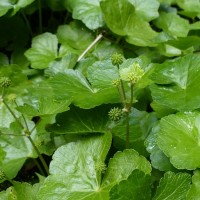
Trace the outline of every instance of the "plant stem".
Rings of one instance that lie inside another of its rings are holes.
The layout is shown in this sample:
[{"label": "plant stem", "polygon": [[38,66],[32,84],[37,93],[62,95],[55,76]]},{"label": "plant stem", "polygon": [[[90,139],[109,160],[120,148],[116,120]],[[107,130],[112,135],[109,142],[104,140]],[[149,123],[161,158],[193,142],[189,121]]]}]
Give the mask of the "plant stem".
[{"label": "plant stem", "polygon": [[45,170],[48,176],[49,174],[49,170],[47,165],[46,162],[43,157],[40,153],[38,149],[35,144],[30,135],[27,135],[27,137],[31,143],[37,154]]},{"label": "plant stem", "polygon": [[[47,165],[44,159],[36,146],[30,135],[31,135],[31,131],[30,133],[29,129],[27,129],[27,132],[25,134],[26,137],[28,138],[37,154],[48,176],[49,172],[49,170]],[[7,108],[18,123],[23,130],[24,130],[24,127],[16,116],[15,113],[14,113],[4,99],[3,102],[6,106]],[[26,121],[26,120],[24,117],[25,121]],[[28,125],[26,126],[28,127]]]},{"label": "plant stem", "polygon": [[86,49],[78,58],[77,61],[79,62],[85,55],[85,53],[86,55],[88,51],[100,40],[103,36],[103,35],[101,32],[96,38]]},{"label": "plant stem", "polygon": [[41,121],[41,118],[40,118],[35,125],[30,131],[30,134],[33,132]]},{"label": "plant stem", "polygon": [[38,10],[39,24],[39,30],[40,34],[43,32],[42,27],[43,27],[42,24],[42,11],[41,0],[38,0]]},{"label": "plant stem", "polygon": [[41,175],[45,176],[45,173],[40,164],[36,159],[33,159],[33,160],[35,164],[39,170],[41,174]]},{"label": "plant stem", "polygon": [[129,140],[130,136],[129,125],[130,127],[129,120],[129,116],[130,112],[126,112],[126,149],[130,148],[129,147],[129,145],[130,141]]},{"label": "plant stem", "polygon": [[30,33],[31,37],[33,37],[33,33],[29,22],[26,16],[23,11],[21,12],[25,22]]},{"label": "plant stem", "polygon": [[120,94],[122,98],[124,107],[126,107],[126,96],[124,86],[122,81],[120,78]]},{"label": "plant stem", "polygon": [[3,102],[8,110],[9,110],[11,114],[15,119],[22,129],[24,129],[24,127],[15,114],[11,109],[8,104],[7,104],[5,100],[3,100]]},{"label": "plant stem", "polygon": [[131,86],[131,96],[130,100],[129,109],[127,110],[131,110],[131,109],[133,102],[133,83],[131,81],[130,85],[131,83],[130,88]]},{"label": "plant stem", "polygon": [[126,105],[126,112],[127,110],[126,115],[126,149],[130,148],[129,147],[130,141],[130,129],[129,131],[130,125],[129,121],[130,115],[130,114],[133,102],[133,84],[131,81],[130,85],[131,83],[130,87],[131,91],[130,103]]},{"label": "plant stem", "polygon": [[[29,131],[28,125],[26,120],[23,114],[21,114],[25,124],[27,130]],[[14,101],[15,104],[18,109],[18,105],[16,101]]]}]

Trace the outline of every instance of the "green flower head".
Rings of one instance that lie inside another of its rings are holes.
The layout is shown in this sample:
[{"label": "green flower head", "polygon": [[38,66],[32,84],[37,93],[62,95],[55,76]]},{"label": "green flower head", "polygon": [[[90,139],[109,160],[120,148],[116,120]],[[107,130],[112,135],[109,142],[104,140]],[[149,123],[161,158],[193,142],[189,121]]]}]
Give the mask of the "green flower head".
[{"label": "green flower head", "polygon": [[15,101],[17,97],[17,95],[15,94],[9,94],[7,97],[8,101],[11,102]]},{"label": "green flower head", "polygon": [[134,83],[136,83],[141,79],[144,74],[144,71],[136,61],[135,63],[134,63],[130,66],[129,67],[120,69],[120,76],[122,80],[127,81]]},{"label": "green flower head", "polygon": [[111,60],[113,65],[118,66],[122,64],[123,62],[123,58],[122,54],[116,53],[114,55],[113,53]]},{"label": "green flower head", "polygon": [[114,121],[116,121],[120,119],[122,117],[123,113],[122,109],[114,107],[114,108],[111,109],[108,114],[110,119]]},{"label": "green flower head", "polygon": [[11,80],[7,77],[0,77],[0,86],[4,88],[9,87],[11,84]]}]

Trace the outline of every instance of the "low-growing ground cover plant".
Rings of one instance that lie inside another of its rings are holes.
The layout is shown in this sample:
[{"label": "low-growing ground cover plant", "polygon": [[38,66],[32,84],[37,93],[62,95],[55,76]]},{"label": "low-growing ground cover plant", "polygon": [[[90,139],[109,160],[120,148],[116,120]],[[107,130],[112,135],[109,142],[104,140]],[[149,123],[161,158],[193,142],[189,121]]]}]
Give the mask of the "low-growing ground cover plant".
[{"label": "low-growing ground cover plant", "polygon": [[0,191],[0,199],[5,200],[15,199],[22,200],[30,199],[35,200],[125,200],[129,199],[142,200],[196,200],[200,198],[200,155],[200,57],[199,53],[200,47],[200,2],[195,0],[147,0],[57,0],[22,0],[16,1],[4,0],[0,5]]}]

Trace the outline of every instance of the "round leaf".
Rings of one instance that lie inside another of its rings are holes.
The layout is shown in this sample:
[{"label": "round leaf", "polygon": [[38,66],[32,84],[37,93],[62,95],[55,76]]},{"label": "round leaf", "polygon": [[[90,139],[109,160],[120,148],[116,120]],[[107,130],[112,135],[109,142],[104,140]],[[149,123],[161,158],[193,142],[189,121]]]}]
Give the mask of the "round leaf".
[{"label": "round leaf", "polygon": [[200,112],[191,113],[193,112],[189,112],[187,113],[179,113],[175,115],[170,115],[165,117],[161,119],[160,124],[160,129],[158,133],[158,145],[161,150],[169,157],[171,162],[176,168],[181,169],[186,169],[190,170],[195,169],[200,167],[200,158],[197,152],[200,152],[200,125],[199,127],[200,121]]}]

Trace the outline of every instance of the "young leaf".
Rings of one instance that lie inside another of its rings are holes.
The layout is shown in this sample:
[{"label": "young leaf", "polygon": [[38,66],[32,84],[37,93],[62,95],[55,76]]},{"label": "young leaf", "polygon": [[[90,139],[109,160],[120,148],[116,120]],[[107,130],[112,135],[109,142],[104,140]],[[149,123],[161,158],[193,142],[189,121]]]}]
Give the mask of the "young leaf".
[{"label": "young leaf", "polygon": [[75,19],[81,20],[88,28],[92,30],[102,27],[104,24],[104,23],[101,10],[99,5],[101,0],[75,0],[77,1],[69,0],[65,0],[64,4],[66,8],[67,8],[72,11],[72,17]]},{"label": "young leaf", "polygon": [[178,200],[182,200],[186,198],[186,195],[188,191],[190,188],[191,177],[189,174],[185,173],[178,173],[176,174],[172,172],[167,172],[161,180],[158,188],[157,189],[155,196],[154,195],[153,200],[164,200],[162,199],[169,200],[175,199]]},{"label": "young leaf", "polygon": [[128,178],[129,179],[121,181],[118,185],[116,185],[111,189],[110,194],[110,200],[150,200],[151,198],[151,177],[143,172],[139,170],[134,170]]},{"label": "young leaf", "polygon": [[44,33],[40,35],[33,38],[32,43],[32,47],[25,52],[25,55],[31,63],[31,67],[37,69],[43,69],[47,68],[50,62],[57,58],[58,54],[57,52],[58,48],[58,41],[56,36],[50,33]]},{"label": "young leaf", "polygon": [[62,25],[58,27],[57,33],[58,41],[63,45],[66,47],[68,47],[73,52],[79,54],[83,52],[92,42],[94,38],[89,30],[84,27],[80,22],[76,21],[72,21],[69,25]]},{"label": "young leaf", "polygon": [[200,121],[200,112],[189,112],[187,113],[178,113],[175,115],[170,115],[165,117],[161,119],[160,124],[160,131],[158,132],[158,136],[157,140],[159,148],[169,157],[171,162],[176,168],[181,169],[189,169],[187,170],[195,169],[200,167],[200,159],[197,153],[200,149],[199,141],[200,129],[199,125]]},{"label": "young leaf", "polygon": [[89,80],[93,87],[98,89],[113,88],[113,90],[117,90],[112,83],[113,80],[119,79],[119,75],[117,67],[112,65],[111,61],[106,60],[104,61],[98,61],[96,62],[88,68],[87,75],[88,80]]}]

